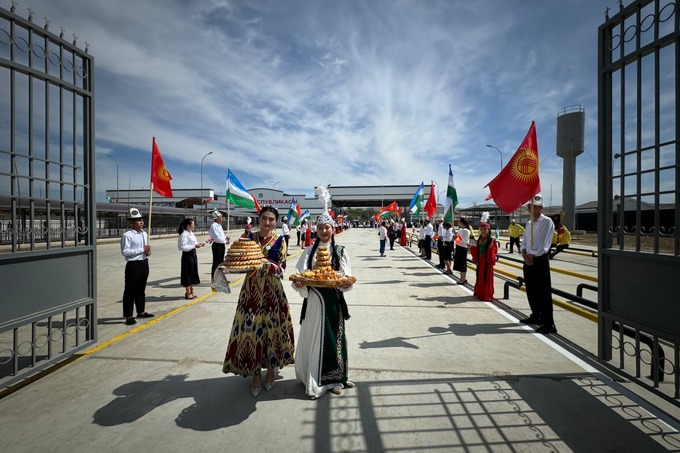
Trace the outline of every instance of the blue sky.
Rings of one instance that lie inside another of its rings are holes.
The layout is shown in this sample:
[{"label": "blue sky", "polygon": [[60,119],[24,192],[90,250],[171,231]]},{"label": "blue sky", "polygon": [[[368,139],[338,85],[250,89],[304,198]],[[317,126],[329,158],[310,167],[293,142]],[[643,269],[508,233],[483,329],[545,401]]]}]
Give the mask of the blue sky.
[{"label": "blue sky", "polygon": [[25,18],[30,7],[37,22],[51,21],[50,30],[66,29],[66,37],[76,33],[81,47],[86,40],[95,59],[96,107],[97,199],[105,200],[104,190],[116,188],[116,167],[109,154],[118,161],[120,189],[149,187],[151,140],[155,136],[176,189],[201,187],[201,158],[210,151],[203,164],[203,185],[223,193],[227,168],[231,168],[246,188],[274,187],[288,193],[312,195],[315,184],[350,185],[417,184],[434,180],[444,191],[451,163],[461,207],[484,202],[486,184],[500,171],[500,154],[487,143],[502,149],[503,163],[507,163],[534,120],[537,126],[543,196],[554,204],[562,203],[562,159],[555,155],[557,113],[566,106],[583,105],[586,114],[585,152],[577,158],[576,204],[597,199],[597,28],[603,23],[605,7],[618,12],[617,0],[442,0],[248,1],[208,0],[36,0],[20,1],[16,11]]}]

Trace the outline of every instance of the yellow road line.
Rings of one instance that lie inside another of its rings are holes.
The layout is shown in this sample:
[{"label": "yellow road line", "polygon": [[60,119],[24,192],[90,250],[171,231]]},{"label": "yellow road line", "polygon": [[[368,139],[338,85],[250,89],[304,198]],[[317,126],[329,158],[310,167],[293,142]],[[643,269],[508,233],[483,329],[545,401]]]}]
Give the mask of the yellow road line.
[{"label": "yellow road line", "polygon": [[[58,370],[69,364],[77,361],[84,357],[91,355],[133,334],[141,331],[163,320],[213,296],[217,293],[214,291],[185,304],[165,314],[155,318],[145,323],[81,353],[77,353],[58,363],[29,377],[24,380],[5,389],[0,392],[0,399],[1,399],[17,391],[33,382]],[[240,283],[244,280],[245,276],[230,283],[230,288]],[[289,256],[296,256],[303,251],[299,251]]]}]

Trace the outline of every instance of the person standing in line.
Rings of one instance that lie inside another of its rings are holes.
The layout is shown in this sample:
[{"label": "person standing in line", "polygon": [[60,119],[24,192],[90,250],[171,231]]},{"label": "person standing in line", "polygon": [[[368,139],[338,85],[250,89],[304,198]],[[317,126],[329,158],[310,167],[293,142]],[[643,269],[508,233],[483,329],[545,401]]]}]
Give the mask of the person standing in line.
[{"label": "person standing in line", "polygon": [[489,223],[480,222],[480,237],[477,239],[476,244],[470,247],[473,263],[477,264],[476,273],[476,281],[474,287],[473,295],[480,301],[492,301],[494,292],[494,265],[497,260],[497,255],[498,247],[496,239],[491,236]]},{"label": "person standing in line", "polygon": [[438,217],[435,223],[436,227],[436,238],[438,254],[438,258],[439,262],[437,268],[442,270],[446,268],[445,264],[444,244],[443,236],[444,232],[443,219]]},{"label": "person standing in line", "polygon": [[310,229],[311,235],[311,239],[313,242],[316,238],[317,230],[317,225],[315,221],[312,221],[311,224]]},{"label": "person standing in line", "polygon": [[213,221],[210,227],[209,234],[212,253],[211,281],[213,280],[215,271],[224,260],[226,250],[226,246],[229,242],[229,238],[225,234],[222,226],[223,214],[216,209],[211,214]]},{"label": "person standing in line", "polygon": [[286,265],[287,247],[284,238],[275,233],[277,220],[279,216],[277,209],[271,206],[263,206],[259,214],[259,231],[248,236],[260,247],[264,260],[262,265],[246,275],[240,291],[222,370],[226,374],[231,373],[245,377],[252,376],[250,391],[254,398],[261,394],[262,382],[261,370],[266,369],[265,391],[273,388],[276,377],[275,370],[294,363],[294,331],[287,299],[282,283]]},{"label": "person standing in line", "polygon": [[524,229],[521,225],[517,224],[513,217],[510,224],[508,228],[508,232],[510,239],[510,253],[513,254],[513,246],[516,245],[518,253],[521,253],[520,248],[520,238],[524,233]]},{"label": "person standing in line", "polygon": [[282,224],[281,228],[282,234],[286,243],[286,249],[288,250],[289,243],[290,237],[290,227],[288,224],[288,219],[285,215],[282,218]]},{"label": "person standing in line", "polygon": [[441,255],[446,269],[444,273],[448,275],[452,275],[452,258],[454,247],[454,234],[452,226],[450,222],[444,221],[442,224],[442,233],[441,237],[442,241],[442,247],[440,250]]},{"label": "person standing in line", "polygon": [[420,225],[419,232],[419,239],[418,243],[419,251],[419,257],[424,257],[424,233],[425,235],[424,225]]},{"label": "person standing in line", "polygon": [[400,246],[405,247],[407,244],[407,227],[405,222],[405,218],[402,218],[400,222],[400,227],[401,225],[400,232]]},{"label": "person standing in line", "polygon": [[297,244],[297,246],[300,246],[301,240],[301,225],[299,224],[297,225],[296,226]]},{"label": "person standing in line", "polygon": [[199,243],[196,238],[193,232],[195,225],[194,220],[190,218],[185,218],[178,227],[178,249],[182,252],[181,259],[181,264],[180,283],[185,289],[185,299],[189,300],[198,298],[196,297],[193,286],[200,283],[197,258],[196,249],[203,247],[206,243]]},{"label": "person standing in line", "polygon": [[[343,388],[351,388],[355,386],[348,378],[347,342],[345,332],[345,321],[350,318],[344,294],[352,289],[351,285],[339,288],[324,288],[304,286],[293,282],[293,287],[304,299],[301,315],[301,326],[295,353],[295,365],[296,377],[304,384],[306,395],[316,400],[328,390],[335,394],[340,394]],[[325,213],[318,219],[317,238],[313,246],[304,250],[296,265],[296,272],[300,273],[313,268],[316,261],[316,252],[319,246],[325,246],[331,257],[331,266],[337,272],[344,275],[351,275],[351,267],[350,258],[344,246],[336,244],[333,232],[333,219]]]},{"label": "person standing in line", "polygon": [[145,311],[145,290],[149,273],[148,258],[151,254],[151,248],[149,244],[147,232],[143,231],[144,219],[138,208],[130,208],[128,220],[130,229],[123,234],[120,241],[121,253],[125,259],[126,263],[124,277],[123,308],[123,315],[126,319],[125,324],[132,325],[138,323],[133,316],[133,308],[136,308],[138,318],[146,318],[155,316]]},{"label": "person standing in line", "polygon": [[464,218],[459,219],[459,228],[454,240],[455,246],[453,269],[460,272],[460,276],[458,285],[463,285],[467,283],[466,277],[467,269],[467,256],[471,237],[469,228],[470,228],[469,222]]},{"label": "person standing in line", "polygon": [[386,255],[384,254],[386,245],[387,235],[388,233],[386,227],[386,222],[382,221],[378,229],[378,233],[380,245],[380,257],[385,257]]},{"label": "person standing in line", "polygon": [[394,250],[394,243],[396,239],[397,235],[396,227],[395,224],[394,220],[390,220],[389,225],[388,231],[388,235],[390,246],[390,250]]},{"label": "person standing in line", "polygon": [[556,226],[556,228],[551,245],[551,249],[549,253],[549,259],[553,259],[557,254],[568,248],[571,242],[571,234],[567,227],[563,225],[562,220],[561,222],[562,216],[561,214],[556,214],[553,218],[553,222]]},{"label": "person standing in line", "polygon": [[542,195],[538,194],[533,197],[533,204],[527,204],[531,218],[526,225],[521,247],[521,251],[524,262],[523,269],[527,297],[531,312],[530,316],[519,321],[523,323],[540,325],[535,331],[544,334],[557,333],[554,322],[551,292],[551,279],[549,259],[548,255],[555,226],[550,218],[542,214],[543,204]]},{"label": "person standing in line", "polygon": [[423,241],[423,258],[427,260],[431,260],[432,256],[431,247],[432,238],[434,234],[434,231],[429,219],[424,220],[424,225],[422,229],[424,238]]}]

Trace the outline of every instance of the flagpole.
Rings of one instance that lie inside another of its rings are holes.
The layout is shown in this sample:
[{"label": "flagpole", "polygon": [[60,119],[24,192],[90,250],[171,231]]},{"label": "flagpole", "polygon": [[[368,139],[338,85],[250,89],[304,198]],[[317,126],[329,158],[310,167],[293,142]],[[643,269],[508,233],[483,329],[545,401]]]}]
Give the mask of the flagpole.
[{"label": "flagpole", "polygon": [[153,190],[154,186],[152,181],[150,184],[149,209],[148,220],[148,236],[149,242],[150,244],[151,236],[151,227],[152,207],[152,198]]},{"label": "flagpole", "polygon": [[227,200],[227,236],[230,237],[230,202],[231,201]]},{"label": "flagpole", "polygon": [[534,205],[533,196],[530,203],[530,214],[531,218],[530,233],[530,246],[533,250],[534,238],[534,222],[535,224],[534,217]]}]

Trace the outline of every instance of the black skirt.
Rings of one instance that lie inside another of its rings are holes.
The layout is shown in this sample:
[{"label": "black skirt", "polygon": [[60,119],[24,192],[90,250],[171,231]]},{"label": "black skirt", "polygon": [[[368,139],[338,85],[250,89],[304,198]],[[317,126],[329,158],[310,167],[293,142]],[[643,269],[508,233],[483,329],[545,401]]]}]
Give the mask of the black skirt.
[{"label": "black skirt", "polygon": [[196,250],[196,248],[188,252],[182,252],[181,261],[181,277],[180,275],[181,286],[185,287],[193,285],[200,284],[200,280],[198,270],[198,264]]},{"label": "black skirt", "polygon": [[467,260],[468,248],[459,245],[455,247],[454,258],[453,269],[460,272],[467,272]]}]

